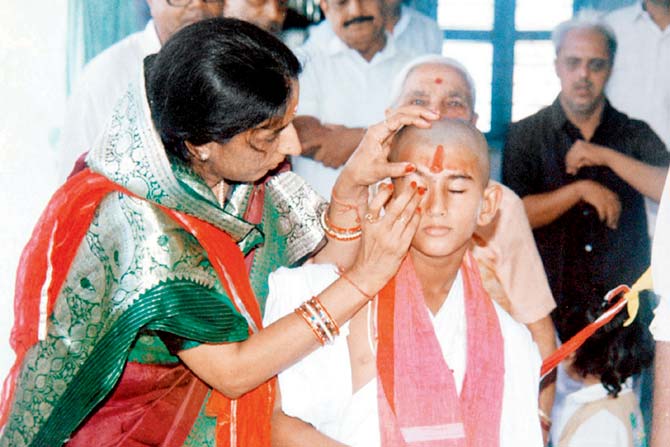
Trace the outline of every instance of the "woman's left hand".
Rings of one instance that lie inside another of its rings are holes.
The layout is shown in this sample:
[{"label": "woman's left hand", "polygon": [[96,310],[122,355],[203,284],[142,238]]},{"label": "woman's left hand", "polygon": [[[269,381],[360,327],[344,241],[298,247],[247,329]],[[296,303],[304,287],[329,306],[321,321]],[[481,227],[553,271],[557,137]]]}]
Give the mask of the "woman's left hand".
[{"label": "woman's left hand", "polygon": [[409,174],[415,170],[414,164],[404,162],[397,163],[389,162],[388,158],[393,138],[403,126],[411,125],[422,128],[429,128],[432,121],[439,119],[440,115],[422,106],[410,105],[387,111],[385,120],[368,128],[357,148],[347,162],[333,189],[335,196],[353,201],[367,200],[367,187],[383,179],[399,177]]}]

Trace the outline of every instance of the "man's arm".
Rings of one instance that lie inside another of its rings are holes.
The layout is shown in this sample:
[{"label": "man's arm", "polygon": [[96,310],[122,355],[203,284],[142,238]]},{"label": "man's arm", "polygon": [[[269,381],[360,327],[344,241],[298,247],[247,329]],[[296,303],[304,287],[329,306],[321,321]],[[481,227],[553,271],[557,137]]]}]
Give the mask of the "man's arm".
[{"label": "man's arm", "polygon": [[315,446],[332,447],[346,447],[346,445],[334,440],[318,431],[315,427],[298,418],[292,417],[285,414],[281,407],[281,395],[278,387],[271,423],[271,443],[272,447],[311,447]]},{"label": "man's arm", "polygon": [[[543,360],[545,359],[557,349],[556,342],[554,325],[549,315],[527,325],[533,339],[537,345]],[[540,390],[538,406],[541,411],[546,415],[551,415],[554,401],[556,388],[554,375],[551,375],[542,382]],[[549,439],[549,431],[543,430],[543,439],[546,446]]]},{"label": "man's arm", "polygon": [[621,205],[617,195],[607,188],[596,182],[589,180],[581,180],[564,186],[550,192],[528,195],[522,198],[531,228],[538,228],[553,222],[574,206],[581,201],[591,204],[597,211],[601,221],[605,222],[608,227],[616,229],[621,211]]},{"label": "man's arm", "polygon": [[288,416],[280,409],[276,409],[272,418],[272,447],[312,447],[316,446],[331,447],[346,447],[346,445],[335,440],[323,434],[311,425],[297,418]]},{"label": "man's arm", "polygon": [[344,126],[336,125],[323,124],[316,117],[305,115],[295,117],[294,124],[297,131],[301,144],[303,148],[302,155],[311,158],[322,163],[326,166],[336,168],[341,166],[346,162],[360,142],[365,132],[365,128],[349,128]]},{"label": "man's arm", "polygon": [[642,194],[657,202],[660,201],[666,176],[668,171],[666,167],[654,166],[607,147],[586,142],[582,140],[577,140],[566,156],[566,169],[569,174],[576,174],[581,167],[590,166],[606,166],[616,173],[619,177]]}]

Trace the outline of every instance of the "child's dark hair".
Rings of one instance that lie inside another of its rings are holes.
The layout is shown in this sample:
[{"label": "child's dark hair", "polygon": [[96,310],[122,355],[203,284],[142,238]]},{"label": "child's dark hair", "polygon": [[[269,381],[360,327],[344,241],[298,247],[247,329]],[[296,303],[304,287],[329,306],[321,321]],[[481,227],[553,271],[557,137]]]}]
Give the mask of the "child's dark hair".
[{"label": "child's dark hair", "polygon": [[[624,308],[607,324],[595,332],[576,352],[572,367],[575,372],[583,377],[590,375],[599,376],[604,387],[608,390],[608,394],[616,397],[621,390],[621,385],[630,377],[651,365],[654,354],[654,342],[647,325],[645,316],[639,314],[629,327],[624,327],[622,323],[628,319],[627,308]],[[559,336],[562,342],[566,341],[588,324],[598,318],[610,305],[602,301],[581,304],[570,308],[562,307],[554,319]],[[649,306],[641,306],[641,314]]]}]

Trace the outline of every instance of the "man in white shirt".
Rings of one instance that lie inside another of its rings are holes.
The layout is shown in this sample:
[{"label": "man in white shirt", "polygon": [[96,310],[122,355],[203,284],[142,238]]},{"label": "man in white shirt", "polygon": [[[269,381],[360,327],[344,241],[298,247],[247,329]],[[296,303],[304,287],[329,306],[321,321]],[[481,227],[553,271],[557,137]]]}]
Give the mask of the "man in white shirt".
[{"label": "man in white shirt", "polygon": [[90,149],[99,135],[107,124],[117,100],[126,90],[129,83],[136,78],[146,56],[158,52],[164,42],[181,28],[198,21],[223,15],[251,22],[269,31],[280,30],[286,10],[286,4],[281,0],[259,0],[253,4],[247,0],[147,0],[152,18],[143,30],[126,37],[101,53],[90,61],[84,68],[73,88],[69,99],[63,128],[59,145],[61,150],[60,167],[61,176],[64,180],[72,170],[76,160]]},{"label": "man in white shirt", "polygon": [[[397,46],[417,55],[431,53],[438,54],[442,52],[443,34],[436,21],[414,9],[405,5],[399,0],[383,0],[383,13],[385,20],[385,27],[395,41]],[[309,28],[309,44],[322,44],[334,36],[333,30],[327,19]]]},{"label": "man in white shirt", "polygon": [[391,83],[396,73],[414,56],[398,46],[390,34],[385,31],[381,0],[321,0],[321,6],[334,33],[329,39],[320,43],[307,43],[296,52],[303,63],[303,72],[300,78],[300,98],[297,117],[294,122],[303,148],[303,156],[293,158],[294,170],[306,180],[324,197],[330,197],[330,191],[339,172],[338,168],[347,160],[362,137],[364,127],[383,120]]},{"label": "man in white shirt", "polygon": [[[670,149],[670,83],[667,78],[670,71],[670,0],[641,0],[630,6],[613,11],[605,17],[605,21],[614,29],[617,38],[618,48],[613,70],[607,86],[606,93],[613,106],[632,117],[646,122]],[[653,236],[654,226],[658,206],[654,201],[646,200],[647,215],[649,234]]]},{"label": "man in white shirt", "polygon": [[[224,1],[215,2],[166,0],[147,0],[152,19],[142,31],[132,34],[104,51],[94,58],[87,64],[74,85],[68,102],[64,125],[59,144],[61,149],[60,166],[61,176],[64,180],[72,170],[75,161],[92,147],[96,139],[107,124],[112,111],[118,99],[125,91],[129,82],[137,76],[144,58],[148,55],[158,52],[162,44],[173,34],[186,25],[208,18],[222,16]],[[184,3],[184,6],[172,6],[171,3],[176,4]]]}]

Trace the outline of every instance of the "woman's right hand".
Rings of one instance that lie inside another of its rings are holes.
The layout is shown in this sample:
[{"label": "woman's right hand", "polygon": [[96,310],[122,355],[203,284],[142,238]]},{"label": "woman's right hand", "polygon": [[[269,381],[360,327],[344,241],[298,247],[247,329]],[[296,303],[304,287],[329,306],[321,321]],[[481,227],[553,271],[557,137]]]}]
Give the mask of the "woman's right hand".
[{"label": "woman's right hand", "polygon": [[347,202],[355,203],[367,201],[367,187],[387,178],[402,177],[414,171],[415,167],[411,163],[403,162],[390,162],[388,158],[392,141],[395,135],[405,126],[414,126],[422,128],[430,128],[432,121],[440,118],[439,114],[423,106],[411,105],[388,111],[385,120],[369,127],[358,146],[345,165],[333,188],[333,194]]},{"label": "woman's right hand", "polygon": [[359,250],[351,269],[346,272],[347,277],[351,280],[370,296],[375,296],[397,272],[408,251],[419,224],[421,211],[419,205],[426,188],[419,188],[413,181],[409,188],[404,188],[403,192],[393,197],[393,183],[384,183],[380,185],[378,193],[370,202],[362,223],[362,236]]}]

